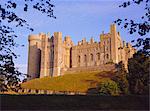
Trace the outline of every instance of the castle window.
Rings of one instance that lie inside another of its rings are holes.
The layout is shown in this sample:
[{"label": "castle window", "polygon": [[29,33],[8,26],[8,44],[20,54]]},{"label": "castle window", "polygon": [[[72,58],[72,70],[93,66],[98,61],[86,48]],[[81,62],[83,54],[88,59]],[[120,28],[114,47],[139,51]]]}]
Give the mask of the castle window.
[{"label": "castle window", "polygon": [[86,63],[87,59],[87,56],[85,54],[84,56],[84,60]]},{"label": "castle window", "polygon": [[107,53],[106,58],[109,59],[109,55]]},{"label": "castle window", "polygon": [[36,47],[38,47],[38,42],[36,42]]},{"label": "castle window", "polygon": [[97,60],[100,60],[100,53],[97,53]]},{"label": "castle window", "polygon": [[93,61],[93,54],[91,54],[91,61]]},{"label": "castle window", "polygon": [[78,63],[80,63],[80,56],[78,56]]}]

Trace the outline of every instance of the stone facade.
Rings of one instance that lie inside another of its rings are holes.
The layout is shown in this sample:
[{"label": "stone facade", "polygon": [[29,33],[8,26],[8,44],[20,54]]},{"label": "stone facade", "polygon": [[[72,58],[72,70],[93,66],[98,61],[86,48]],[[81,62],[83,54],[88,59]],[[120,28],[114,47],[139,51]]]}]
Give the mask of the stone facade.
[{"label": "stone facade", "polygon": [[105,33],[100,34],[100,42],[96,42],[92,37],[88,43],[85,38],[81,41],[79,41],[77,45],[74,45],[73,41],[72,41],[70,36],[66,36],[63,41],[62,38],[62,33],[60,32],[55,32],[51,38],[49,34],[40,33],[39,35],[29,35],[29,44],[28,65],[28,75],[31,77],[28,79],[41,78],[46,76],[50,76],[53,77],[63,75],[65,71],[76,71],[76,69],[98,69],[105,69],[104,66],[109,63],[117,63],[121,61],[125,64],[126,68],[128,59],[132,57],[135,52],[135,50],[131,45],[130,43],[126,43],[123,41],[121,39],[119,32],[116,31],[116,27],[113,23],[110,27],[110,31],[111,32],[103,34]]}]

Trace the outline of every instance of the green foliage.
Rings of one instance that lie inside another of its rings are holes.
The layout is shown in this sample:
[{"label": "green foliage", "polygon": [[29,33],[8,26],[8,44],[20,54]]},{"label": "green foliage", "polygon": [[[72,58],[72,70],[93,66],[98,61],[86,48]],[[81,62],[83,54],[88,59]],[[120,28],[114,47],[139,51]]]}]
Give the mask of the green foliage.
[{"label": "green foliage", "polygon": [[113,79],[118,85],[122,94],[128,94],[129,93],[128,88],[129,86],[127,78],[127,73],[125,69],[124,65],[121,61],[118,65],[117,70],[118,68],[117,72],[116,72],[114,77],[112,77],[112,81]]},{"label": "green foliage", "polygon": [[[139,19],[140,22],[137,22],[137,20],[126,18],[123,19],[119,18],[114,22],[121,26],[121,28],[124,28],[128,30],[130,34],[135,34],[133,33],[140,35],[137,38],[136,43],[135,40],[130,41],[135,43],[134,47],[137,47],[139,50],[137,54],[135,54],[133,58],[129,59],[128,69],[129,73],[128,72],[127,77],[129,85],[129,91],[133,94],[148,94],[149,92],[149,74],[150,70],[149,66],[150,46],[150,39],[147,35],[149,34],[150,30],[150,7],[149,9],[150,0],[133,0],[129,1],[126,1],[118,7],[126,8],[130,6],[131,5],[139,6],[140,7],[142,6],[144,12],[142,16]],[[115,81],[120,84],[120,85],[122,89],[123,87],[121,84],[127,84],[126,79],[126,78],[122,73],[124,72],[118,72],[122,75],[117,75],[123,77],[117,77],[116,76]],[[121,82],[121,78],[122,78],[124,82]]]},{"label": "green foliage", "polygon": [[[133,5],[141,8],[141,10],[143,10],[142,16],[139,18],[138,19],[138,20],[130,18],[119,18],[113,22],[115,22],[115,23],[121,26],[121,28],[123,28],[127,30],[130,34],[138,34],[139,35],[136,40],[137,41],[133,40],[131,41],[135,43],[134,47],[135,47],[139,48],[141,52],[142,52],[146,55],[150,56],[150,38],[148,37],[150,30],[150,8],[149,3],[150,5],[150,0],[129,0],[131,1],[127,0],[129,1],[125,1],[118,7],[123,8],[127,8],[131,5]],[[138,35],[134,35],[136,36]]]},{"label": "green foliage", "polygon": [[120,91],[116,82],[111,80],[106,80],[108,81],[102,81],[98,86],[100,95],[110,95],[114,96],[119,95],[119,93]]},{"label": "green foliage", "polygon": [[7,85],[5,83],[5,77],[2,75],[0,75],[0,92],[8,91],[7,90]]},{"label": "green foliage", "polygon": [[150,67],[149,69],[150,63],[149,65],[150,61],[150,58],[139,52],[135,54],[134,54],[133,58],[129,59],[128,67],[129,71],[128,75],[127,75],[129,83],[129,89],[132,94],[148,94],[149,92],[149,77]]},{"label": "green foliage", "polygon": [[18,77],[18,76],[22,74],[23,73],[21,73],[17,70],[15,69],[13,61],[12,56],[5,56],[5,58],[0,56],[0,60],[1,60],[4,62],[0,64],[0,92],[3,91],[8,91],[6,90],[10,89],[14,90],[14,87],[16,87],[20,85],[18,84],[20,81]]}]

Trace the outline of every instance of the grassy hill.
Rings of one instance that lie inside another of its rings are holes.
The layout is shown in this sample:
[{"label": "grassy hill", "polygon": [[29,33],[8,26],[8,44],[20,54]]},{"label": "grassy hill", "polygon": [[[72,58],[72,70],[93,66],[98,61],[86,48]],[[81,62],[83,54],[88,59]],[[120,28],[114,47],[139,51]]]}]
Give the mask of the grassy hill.
[{"label": "grassy hill", "polygon": [[41,89],[45,90],[62,91],[73,91],[86,92],[88,89],[96,87],[97,83],[105,81],[109,81],[111,76],[113,75],[113,72],[82,72],[78,73],[70,74],[66,74],[63,76],[56,77],[50,78],[51,77],[46,77],[39,79],[39,78],[31,80],[22,84],[21,86],[24,88],[33,89]]}]

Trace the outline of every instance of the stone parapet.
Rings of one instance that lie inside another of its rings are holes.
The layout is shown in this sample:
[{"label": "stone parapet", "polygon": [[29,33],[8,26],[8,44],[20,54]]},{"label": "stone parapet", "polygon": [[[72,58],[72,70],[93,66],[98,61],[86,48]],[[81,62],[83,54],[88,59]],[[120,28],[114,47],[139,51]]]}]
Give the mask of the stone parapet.
[{"label": "stone parapet", "polygon": [[69,74],[77,72],[81,72],[90,71],[112,71],[116,70],[115,65],[116,64],[104,64],[106,65],[92,66],[84,67],[80,67],[68,68],[66,72],[64,73],[69,73]]}]

